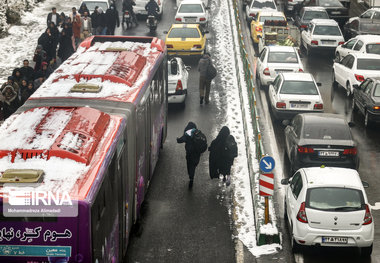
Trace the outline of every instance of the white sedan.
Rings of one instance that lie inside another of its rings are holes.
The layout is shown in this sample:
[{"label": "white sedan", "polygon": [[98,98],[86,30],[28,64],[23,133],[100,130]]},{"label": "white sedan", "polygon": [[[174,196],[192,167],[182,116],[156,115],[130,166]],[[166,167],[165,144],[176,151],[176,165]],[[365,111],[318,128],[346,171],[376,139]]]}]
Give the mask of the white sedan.
[{"label": "white sedan", "polygon": [[374,237],[374,223],[369,203],[363,185],[369,186],[366,182],[362,182],[357,171],[352,169],[329,167],[314,167],[312,168],[301,168],[290,178],[280,181],[285,187],[285,198],[284,217],[289,226],[292,250],[296,253],[303,246],[346,247],[357,247],[361,249],[361,255],[369,258],[372,252]]},{"label": "white sedan", "polygon": [[347,55],[351,53],[363,53],[380,54],[380,36],[378,35],[359,35],[349,40],[343,44],[338,46],[336,49],[335,54],[336,61],[339,61]]},{"label": "white sedan", "polygon": [[187,94],[188,79],[190,67],[185,65],[182,59],[178,57],[173,57],[168,63],[168,103],[180,103],[185,104],[185,101]]},{"label": "white sedan", "polygon": [[272,112],[275,118],[280,120],[287,119],[292,119],[297,113],[316,112],[323,112],[323,101],[318,87],[322,84],[316,83],[311,73],[280,73],[269,87],[268,94]]},{"label": "white sedan", "polygon": [[269,82],[273,82],[278,73],[285,72],[303,72],[304,68],[297,50],[295,47],[285,46],[265,46],[260,53],[256,61],[256,83],[259,88],[269,85]]},{"label": "white sedan", "polygon": [[344,38],[338,24],[335,20],[329,19],[313,19],[305,30],[302,31],[301,36],[301,46],[305,49],[307,54],[310,55],[312,51],[317,50],[334,50],[339,45],[344,43]]},{"label": "white sedan", "polygon": [[202,25],[207,26],[207,25],[209,18],[208,9],[201,0],[185,0],[180,3],[175,18],[176,23],[197,23]]},{"label": "white sedan", "polygon": [[369,54],[361,53],[355,54],[350,54],[345,57],[339,62],[334,62],[333,67],[333,86],[336,86],[338,84],[342,86],[346,89],[347,96],[353,95],[353,85],[360,85],[366,78],[371,77],[380,77],[380,55]]}]

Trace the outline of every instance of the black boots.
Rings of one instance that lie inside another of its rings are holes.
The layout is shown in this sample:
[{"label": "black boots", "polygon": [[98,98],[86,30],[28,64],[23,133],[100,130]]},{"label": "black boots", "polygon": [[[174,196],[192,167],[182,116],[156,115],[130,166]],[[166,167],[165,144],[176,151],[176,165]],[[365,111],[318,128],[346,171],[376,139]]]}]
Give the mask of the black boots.
[{"label": "black boots", "polygon": [[200,104],[203,104],[203,99],[205,98],[201,97],[200,98]]},{"label": "black boots", "polygon": [[192,189],[193,185],[193,180],[190,180],[189,183],[188,188],[191,189]]}]

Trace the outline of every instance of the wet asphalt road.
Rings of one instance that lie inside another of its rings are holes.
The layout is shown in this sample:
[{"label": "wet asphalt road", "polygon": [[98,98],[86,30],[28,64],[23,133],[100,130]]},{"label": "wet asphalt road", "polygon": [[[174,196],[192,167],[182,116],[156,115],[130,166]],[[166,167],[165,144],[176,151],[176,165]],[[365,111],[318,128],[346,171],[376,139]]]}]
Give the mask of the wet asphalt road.
[{"label": "wet asphalt road", "polygon": [[[189,192],[186,166],[184,144],[176,144],[176,137],[180,137],[188,121],[194,121],[205,134],[209,142],[215,137],[216,129],[220,129],[225,117],[225,112],[213,103],[213,98],[217,92],[223,93],[222,87],[216,88],[218,81],[218,76],[214,81],[211,92],[210,105],[199,105],[197,59],[184,59],[185,64],[192,67],[189,73],[188,94],[184,108],[179,105],[169,105],[168,122],[168,135],[146,197],[142,214],[141,233],[135,233],[131,235],[129,246],[124,262],[166,262],[235,262],[235,254],[232,225],[230,221],[229,210],[232,193],[220,180],[210,180],[208,173],[208,152],[204,153],[196,170],[193,189]],[[165,39],[163,31],[167,31],[174,20],[175,10],[175,0],[165,0],[163,17],[159,23],[155,36]],[[145,26],[145,18],[140,18],[138,26],[128,30],[119,28],[116,34],[150,36],[149,29]],[[207,36],[209,46],[215,46],[212,28]],[[244,249],[247,260],[251,262],[255,259]],[[223,106],[227,101],[220,101]]]}]

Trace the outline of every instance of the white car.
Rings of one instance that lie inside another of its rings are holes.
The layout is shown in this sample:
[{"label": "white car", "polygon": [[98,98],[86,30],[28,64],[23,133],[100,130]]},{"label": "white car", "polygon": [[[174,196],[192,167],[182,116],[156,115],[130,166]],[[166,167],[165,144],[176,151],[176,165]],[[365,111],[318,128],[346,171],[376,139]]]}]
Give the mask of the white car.
[{"label": "white car", "polygon": [[318,87],[321,83],[316,83],[311,73],[303,73],[280,73],[275,79],[273,83],[269,86],[268,93],[272,112],[275,118],[280,120],[291,119],[298,113],[315,112],[323,112],[323,101]]},{"label": "white car", "polygon": [[87,7],[91,15],[94,11],[96,6],[101,7],[105,13],[107,9],[108,9],[110,5],[110,1],[108,0],[83,0],[80,6],[84,3]]},{"label": "white car", "polygon": [[[133,11],[134,11],[136,15],[147,15],[147,11],[145,9],[145,5],[150,1],[148,0],[135,0],[136,5],[133,7]],[[159,7],[159,11],[158,13],[159,17],[162,17],[163,11],[164,0],[156,0],[157,3]]]},{"label": "white car", "polygon": [[378,35],[359,35],[349,40],[343,44],[338,46],[336,49],[335,54],[336,61],[339,61],[347,55],[351,53],[363,53],[380,54],[380,36]]},{"label": "white car", "polygon": [[[205,7],[209,7],[209,0],[201,0],[203,3]],[[178,8],[181,2],[185,0],[176,0],[176,7]]]},{"label": "white car", "polygon": [[380,55],[369,54],[361,53],[355,54],[350,54],[345,57],[339,62],[334,62],[333,67],[333,84],[335,87],[337,83],[338,84],[344,87],[348,96],[353,95],[353,85],[360,85],[366,78],[371,77],[380,77]]},{"label": "white car", "polygon": [[182,59],[178,57],[173,57],[168,63],[168,103],[180,103],[185,104],[185,100],[187,95],[187,90],[189,73],[190,67],[185,65]]},{"label": "white car", "polygon": [[314,19],[310,21],[309,25],[306,29],[302,31],[301,36],[301,47],[303,47],[308,55],[315,50],[335,50],[336,47],[344,43],[344,38],[338,24],[335,20],[329,19]]},{"label": "white car", "polygon": [[302,62],[298,53],[298,49],[294,47],[286,46],[265,46],[259,55],[256,61],[256,82],[258,87],[261,88],[268,85],[274,80],[278,73],[285,72],[303,72],[304,68]]},{"label": "white car", "polygon": [[246,13],[246,21],[250,24],[254,16],[255,17],[256,16],[258,12],[265,10],[266,11],[270,11],[272,10],[277,11],[277,7],[275,1],[273,0],[252,0],[250,4],[248,6],[247,4],[245,9]]},{"label": "white car", "polygon": [[185,0],[180,3],[176,13],[175,18],[176,23],[198,23],[205,26],[208,24],[209,16],[207,8],[203,3],[201,0]]},{"label": "white car", "polygon": [[364,186],[368,187],[368,183],[362,182],[357,171],[352,169],[345,168],[325,167],[315,167],[311,168],[301,168],[290,178],[280,181],[285,187],[285,201],[284,214],[285,220],[288,224],[291,236],[291,243],[293,252],[299,251],[302,245],[307,246],[340,247],[357,247],[361,248],[361,253],[363,257],[369,257],[372,252],[374,237],[374,222],[371,211],[365,191]]}]

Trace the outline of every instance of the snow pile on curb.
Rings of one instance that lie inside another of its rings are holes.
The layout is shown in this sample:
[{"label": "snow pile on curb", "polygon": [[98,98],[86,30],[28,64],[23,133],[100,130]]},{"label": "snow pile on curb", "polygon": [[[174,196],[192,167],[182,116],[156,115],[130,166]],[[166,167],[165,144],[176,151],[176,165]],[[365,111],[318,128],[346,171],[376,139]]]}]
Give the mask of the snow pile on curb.
[{"label": "snow pile on curb", "polygon": [[[252,121],[249,114],[243,114],[241,107],[238,78],[237,80],[236,67],[243,69],[239,54],[235,53],[240,49],[233,44],[238,43],[234,38],[237,29],[234,20],[229,11],[232,7],[230,1],[220,1],[219,11],[215,13],[211,23],[216,35],[216,42],[218,43],[213,50],[214,63],[218,69],[218,73],[221,78],[221,82],[226,93],[227,103],[226,116],[226,124],[235,137],[239,147],[239,155],[235,160],[232,175],[233,199],[233,204],[234,209],[233,214],[235,227],[237,231],[237,237],[245,245],[254,256],[258,256],[271,253],[276,252],[276,248],[281,246],[277,244],[258,246],[256,244],[256,233],[254,213],[251,190],[246,147],[244,147],[248,141],[250,146],[248,150],[251,156],[255,156],[255,141],[253,136]],[[244,112],[250,113],[247,95],[245,83],[243,81],[242,86],[244,101]],[[246,118],[248,132],[252,137],[246,139],[244,132],[243,118]],[[240,70],[240,79],[244,79],[244,75]],[[258,169],[257,159],[253,165]],[[236,56],[238,61],[236,64]],[[268,232],[270,228],[268,225]]]}]

